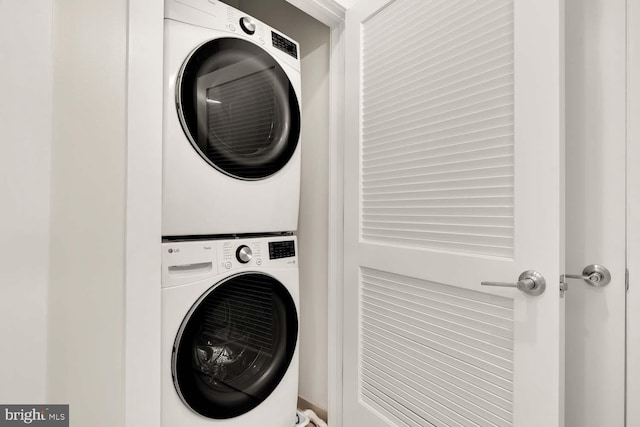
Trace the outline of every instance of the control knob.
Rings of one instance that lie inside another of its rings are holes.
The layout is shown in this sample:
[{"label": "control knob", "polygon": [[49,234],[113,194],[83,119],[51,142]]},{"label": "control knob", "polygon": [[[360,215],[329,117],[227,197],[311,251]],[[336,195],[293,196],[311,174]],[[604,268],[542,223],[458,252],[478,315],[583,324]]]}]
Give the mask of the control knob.
[{"label": "control knob", "polygon": [[236,257],[239,262],[245,264],[252,260],[252,251],[249,247],[245,245],[242,245],[237,248],[236,253]]},{"label": "control knob", "polygon": [[251,18],[247,17],[242,17],[240,20],[240,25],[244,32],[250,35],[253,35],[256,31],[256,25],[254,21]]}]

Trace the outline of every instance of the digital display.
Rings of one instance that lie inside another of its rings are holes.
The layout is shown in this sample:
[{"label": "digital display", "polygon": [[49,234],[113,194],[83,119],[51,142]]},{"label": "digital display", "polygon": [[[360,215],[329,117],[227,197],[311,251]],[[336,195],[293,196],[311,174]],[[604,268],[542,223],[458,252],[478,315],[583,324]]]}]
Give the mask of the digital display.
[{"label": "digital display", "polygon": [[293,240],[288,241],[269,242],[269,259],[275,259],[291,257],[295,256],[295,245]]},{"label": "digital display", "polygon": [[283,51],[293,57],[297,59],[298,57],[296,44],[289,40],[274,32],[272,32],[272,45],[277,48]]}]

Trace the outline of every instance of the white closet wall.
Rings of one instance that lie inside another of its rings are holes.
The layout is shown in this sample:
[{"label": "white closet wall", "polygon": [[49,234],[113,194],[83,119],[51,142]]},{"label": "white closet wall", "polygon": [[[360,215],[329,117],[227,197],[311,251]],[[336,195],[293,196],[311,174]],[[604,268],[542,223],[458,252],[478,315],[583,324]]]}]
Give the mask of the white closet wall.
[{"label": "white closet wall", "polygon": [[51,44],[52,0],[0,0],[0,79],[5,83],[0,101],[0,139],[3,143],[0,158],[0,192],[2,199],[0,214],[0,233],[2,240],[0,251],[2,270],[0,276],[0,353],[2,360],[0,366],[0,403],[45,403],[47,355],[47,295],[49,252],[49,219],[51,130]]}]

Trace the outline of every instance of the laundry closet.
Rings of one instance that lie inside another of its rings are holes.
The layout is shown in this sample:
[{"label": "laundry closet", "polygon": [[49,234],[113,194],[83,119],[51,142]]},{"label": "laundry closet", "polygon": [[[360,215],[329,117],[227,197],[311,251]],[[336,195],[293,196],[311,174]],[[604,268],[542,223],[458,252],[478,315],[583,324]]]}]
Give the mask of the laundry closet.
[{"label": "laundry closet", "polygon": [[[99,395],[106,393],[114,408],[104,421],[104,426],[124,425],[144,414],[158,414],[158,420],[143,420],[150,425],[160,425],[160,393],[163,381],[156,375],[164,366],[159,354],[148,349],[160,347],[160,271],[156,268],[161,254],[158,246],[161,236],[291,231],[290,220],[274,216],[285,223],[263,230],[241,227],[249,223],[241,219],[261,214],[260,206],[248,206],[241,214],[198,226],[193,218],[183,223],[201,228],[176,229],[180,201],[172,208],[165,207],[165,223],[161,225],[162,195],[163,33],[164,9],[157,1],[134,3],[122,1],[84,7],[83,2],[60,2],[54,9],[54,50],[53,109],[56,114],[53,137],[52,244],[49,327],[48,394],[55,401],[74,401],[76,420],[90,420]],[[300,162],[302,167],[296,252],[300,273],[299,318],[300,396],[319,410],[327,410],[327,238],[329,107],[329,28],[282,0],[274,2],[246,1],[230,4],[300,44],[301,80]],[[224,221],[239,230],[204,229]],[[168,164],[176,181],[190,178]],[[266,264],[270,248],[266,241],[261,255]],[[252,241],[245,245],[254,251],[263,244]],[[69,269],[69,259],[87,260]],[[94,359],[84,357],[80,349],[90,349]],[[262,205],[284,209],[282,201]],[[195,167],[214,160],[196,158]],[[100,156],[100,165],[91,165],[92,155]],[[127,26],[136,21],[132,28],[139,28],[127,37]],[[96,363],[104,368],[101,374],[89,367]],[[82,386],[93,376],[94,389]],[[133,404],[133,395],[141,395],[140,404]],[[181,197],[180,189],[174,189],[171,197]],[[102,255],[100,262],[92,257],[96,252]],[[228,192],[230,198],[244,187]],[[125,374],[135,369],[136,376]],[[77,141],[93,141],[83,145]],[[87,42],[94,46],[89,52]]]},{"label": "laundry closet", "polygon": [[[23,111],[23,120],[10,115],[3,135],[12,147],[4,157],[8,199],[3,258],[10,266],[3,290],[5,339],[2,378],[19,385],[5,392],[5,402],[23,403],[35,398],[55,403],[71,403],[74,423],[99,427],[161,425],[161,261],[163,65],[163,2],[156,0],[10,0],[0,3],[5,38],[21,47],[9,52],[23,60],[8,76],[8,111]],[[632,201],[635,180],[625,175],[624,163],[634,164],[635,145],[624,145],[636,129],[624,118],[635,99],[625,90],[624,79],[633,80],[638,74],[625,57],[633,33],[624,26],[626,8],[635,12],[636,3],[619,0],[565,0],[564,45],[566,80],[566,165],[567,266],[561,273],[579,277],[590,264],[599,263],[611,270],[612,282],[603,288],[575,278],[548,276],[546,295],[560,292],[560,280],[569,285],[563,296],[567,309],[565,399],[567,426],[623,425],[625,380],[632,392],[639,376],[625,378],[625,371],[638,372],[632,358],[624,360],[625,345],[637,351],[637,339],[625,342],[625,327],[632,333],[637,322],[625,323],[625,303],[639,300],[625,291],[625,252],[629,260],[632,289],[637,268],[633,263],[637,240],[624,240],[626,209],[633,211],[621,190],[626,179]],[[300,275],[299,396],[311,404],[341,416],[335,384],[327,384],[327,378],[336,374],[326,348],[337,335],[326,329],[336,312],[327,307],[327,287],[332,285],[328,271],[328,223],[337,219],[328,217],[330,173],[330,114],[329,61],[333,54],[330,29],[284,0],[227,0],[229,4],[294,39],[301,47],[301,195],[297,241]],[[507,299],[524,298],[517,289],[495,290]],[[498,277],[488,274],[481,281],[516,281],[517,275]],[[29,4],[31,9],[7,8],[12,1]],[[39,62],[25,61],[24,52],[39,56]],[[252,253],[270,248],[253,241]],[[490,292],[477,281],[473,292]],[[638,411],[633,405],[627,405],[628,415]]]}]

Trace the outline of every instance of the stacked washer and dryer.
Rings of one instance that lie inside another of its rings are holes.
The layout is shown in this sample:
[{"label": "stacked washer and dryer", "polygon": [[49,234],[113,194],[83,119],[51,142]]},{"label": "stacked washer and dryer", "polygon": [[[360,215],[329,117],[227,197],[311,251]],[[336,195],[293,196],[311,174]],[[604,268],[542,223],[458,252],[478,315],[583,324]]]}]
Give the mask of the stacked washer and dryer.
[{"label": "stacked washer and dryer", "polygon": [[290,427],[295,424],[298,383],[298,335],[299,287],[296,236],[300,183],[300,65],[298,44],[285,35],[227,5],[215,0],[165,0],[163,145],[162,282],[162,427]]}]

